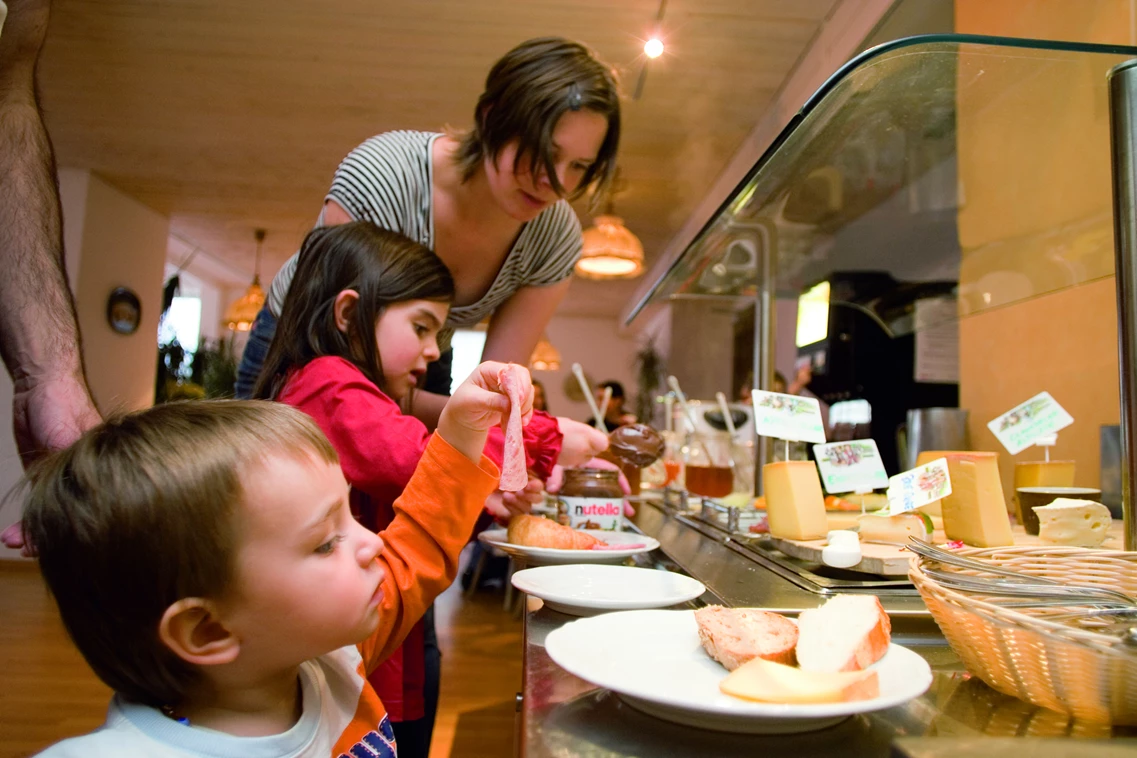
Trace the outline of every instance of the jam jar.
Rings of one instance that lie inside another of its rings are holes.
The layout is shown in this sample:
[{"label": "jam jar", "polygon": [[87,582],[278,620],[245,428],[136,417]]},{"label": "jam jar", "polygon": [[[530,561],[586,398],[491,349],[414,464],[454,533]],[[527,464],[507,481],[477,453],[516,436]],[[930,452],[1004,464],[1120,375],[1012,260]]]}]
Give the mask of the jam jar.
[{"label": "jam jar", "polygon": [[616,470],[589,468],[565,469],[565,478],[558,500],[558,521],[578,529],[596,529],[621,531],[623,521],[623,494]]}]

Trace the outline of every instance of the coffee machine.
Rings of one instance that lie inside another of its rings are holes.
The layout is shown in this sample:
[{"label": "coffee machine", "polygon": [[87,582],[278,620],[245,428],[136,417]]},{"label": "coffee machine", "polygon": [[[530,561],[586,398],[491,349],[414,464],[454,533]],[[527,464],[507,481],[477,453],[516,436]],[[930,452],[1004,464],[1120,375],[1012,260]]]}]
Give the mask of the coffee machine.
[{"label": "coffee machine", "polygon": [[954,295],[956,281],[900,282],[882,271],[836,272],[806,288],[799,298],[796,344],[799,364],[808,361],[812,373],[807,389],[829,405],[850,400],[866,400],[871,410],[870,435],[876,442],[887,472],[892,476],[902,469],[896,435],[910,409],[959,406],[958,382],[917,382],[915,368],[916,352],[915,313],[917,300]]}]

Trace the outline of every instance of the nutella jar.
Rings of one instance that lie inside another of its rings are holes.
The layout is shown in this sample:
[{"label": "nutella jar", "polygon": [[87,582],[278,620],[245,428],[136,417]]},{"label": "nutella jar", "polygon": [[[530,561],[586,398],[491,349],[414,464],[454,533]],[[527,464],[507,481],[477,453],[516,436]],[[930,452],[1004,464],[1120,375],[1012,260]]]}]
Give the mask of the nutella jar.
[{"label": "nutella jar", "polygon": [[558,521],[577,529],[594,529],[621,531],[623,518],[623,492],[619,484],[617,471],[608,469],[574,468],[565,470],[565,477],[558,501]]}]

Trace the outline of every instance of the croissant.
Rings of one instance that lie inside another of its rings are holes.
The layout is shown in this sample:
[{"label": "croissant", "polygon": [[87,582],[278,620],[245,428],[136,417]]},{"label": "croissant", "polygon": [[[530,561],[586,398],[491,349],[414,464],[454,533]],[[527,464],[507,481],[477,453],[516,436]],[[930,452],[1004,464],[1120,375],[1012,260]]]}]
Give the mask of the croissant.
[{"label": "croissant", "polygon": [[507,538],[510,543],[533,547],[559,549],[591,549],[595,546],[606,544],[601,540],[588,534],[557,523],[546,518],[525,514],[518,514],[510,520],[507,531]]}]

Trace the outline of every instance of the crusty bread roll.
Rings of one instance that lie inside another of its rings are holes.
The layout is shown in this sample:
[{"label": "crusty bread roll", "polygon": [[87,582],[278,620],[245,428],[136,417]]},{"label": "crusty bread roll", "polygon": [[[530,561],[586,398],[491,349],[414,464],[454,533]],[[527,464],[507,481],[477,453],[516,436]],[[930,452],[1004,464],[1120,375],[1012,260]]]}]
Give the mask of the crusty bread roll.
[{"label": "crusty bread roll", "polygon": [[546,518],[525,514],[518,514],[510,520],[507,531],[507,538],[510,543],[533,547],[559,549],[590,549],[597,545],[604,545],[603,541],[589,534],[564,526]]},{"label": "crusty bread roll", "polygon": [[731,672],[756,657],[785,664],[793,664],[795,660],[794,650],[798,639],[798,628],[792,621],[778,614],[751,608],[729,608],[713,605],[699,609],[695,613],[699,637],[704,648],[710,656]]},{"label": "crusty bread roll", "polygon": [[864,669],[877,661],[886,653],[890,643],[890,621],[877,597],[870,595],[837,595],[819,608],[801,612],[798,621],[797,660],[800,667],[806,670],[826,672],[854,671]]}]

